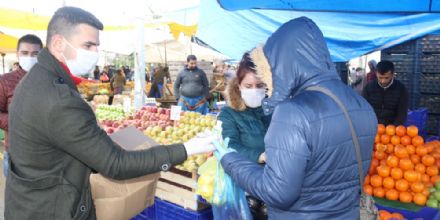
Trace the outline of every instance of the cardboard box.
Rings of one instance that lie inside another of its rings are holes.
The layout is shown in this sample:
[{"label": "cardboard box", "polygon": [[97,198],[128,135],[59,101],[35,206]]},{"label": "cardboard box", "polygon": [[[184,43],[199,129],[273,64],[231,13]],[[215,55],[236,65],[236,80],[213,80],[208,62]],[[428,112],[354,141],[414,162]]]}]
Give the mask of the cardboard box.
[{"label": "cardboard box", "polygon": [[[105,177],[100,174],[93,174],[90,176],[90,180],[92,195],[96,210],[96,215],[98,220],[124,220],[132,218],[147,207],[153,204],[156,191],[157,182],[160,176],[160,173],[152,174],[127,180],[115,180]],[[138,150],[145,149],[158,144],[147,137],[140,131],[133,127],[128,127],[110,135],[113,140],[126,150]]]}]

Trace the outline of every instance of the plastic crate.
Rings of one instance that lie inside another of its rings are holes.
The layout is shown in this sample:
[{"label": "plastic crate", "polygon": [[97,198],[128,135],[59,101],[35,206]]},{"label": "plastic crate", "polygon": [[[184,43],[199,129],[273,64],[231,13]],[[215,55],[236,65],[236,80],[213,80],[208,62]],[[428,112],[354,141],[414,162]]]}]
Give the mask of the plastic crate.
[{"label": "plastic crate", "polygon": [[[425,73],[421,75],[420,82],[420,91],[423,93],[436,93],[440,95],[440,73],[436,73],[432,74],[428,73]],[[439,66],[440,68],[440,63]]]},{"label": "plastic crate", "polygon": [[422,134],[422,137],[425,133],[425,127],[427,123],[428,116],[428,112],[427,108],[422,108],[411,111],[409,111],[407,116],[407,120],[404,124],[404,126],[405,126],[415,125],[419,129],[419,133]]},{"label": "plastic crate", "polygon": [[424,141],[427,142],[431,142],[437,140],[439,140],[440,142],[440,136],[433,136],[428,138]]},{"label": "plastic crate", "polygon": [[426,107],[429,111],[431,113],[435,113],[439,114],[440,112],[440,95],[422,95],[420,98],[420,106]]},{"label": "plastic crate", "polygon": [[205,209],[200,211],[195,211],[184,209],[184,208],[172,203],[165,201],[156,198],[155,203],[155,214],[156,220],[177,220],[175,219],[184,220],[211,220],[213,219],[213,215],[211,207]]},{"label": "plastic crate", "polygon": [[145,209],[140,213],[136,216],[131,219],[132,220],[154,220],[156,219],[155,214],[155,205],[153,204],[152,206],[148,207]]},{"label": "plastic crate", "polygon": [[411,220],[415,219],[420,220],[440,220],[440,214],[438,209],[427,207],[423,207],[417,211],[413,211],[402,209],[395,208],[391,207],[381,206],[383,205],[376,204],[376,207],[380,210],[385,210],[389,212],[397,212],[401,214],[407,219]]},{"label": "plastic crate", "polygon": [[426,133],[430,135],[435,135],[433,136],[439,135],[438,132],[438,128],[440,119],[440,115],[429,114],[428,119],[426,126]]}]

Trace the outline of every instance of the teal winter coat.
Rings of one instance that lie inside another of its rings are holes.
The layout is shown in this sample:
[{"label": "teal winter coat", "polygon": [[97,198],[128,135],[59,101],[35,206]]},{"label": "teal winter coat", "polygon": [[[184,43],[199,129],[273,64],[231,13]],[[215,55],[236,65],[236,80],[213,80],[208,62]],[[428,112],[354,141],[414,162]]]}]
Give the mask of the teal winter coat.
[{"label": "teal winter coat", "polygon": [[229,137],[230,139],[229,146],[237,151],[237,152],[246,157],[251,161],[258,162],[259,157],[265,150],[264,137],[270,123],[270,116],[265,116],[261,107],[255,108],[247,108],[243,111],[234,110],[230,107],[223,107],[219,116],[219,120],[222,121],[222,134],[224,138]]}]

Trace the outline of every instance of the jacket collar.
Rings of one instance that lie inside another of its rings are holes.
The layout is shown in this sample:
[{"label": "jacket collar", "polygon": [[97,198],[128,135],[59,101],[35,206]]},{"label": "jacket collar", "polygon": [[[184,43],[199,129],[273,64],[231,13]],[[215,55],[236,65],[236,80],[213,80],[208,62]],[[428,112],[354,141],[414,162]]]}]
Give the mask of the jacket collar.
[{"label": "jacket collar", "polygon": [[38,59],[38,65],[40,65],[45,69],[49,72],[48,73],[53,75],[58,78],[58,82],[66,84],[71,88],[77,91],[77,88],[73,80],[70,76],[68,72],[63,68],[59,60],[58,60],[51,54],[47,48],[43,48],[40,52],[37,59]]}]

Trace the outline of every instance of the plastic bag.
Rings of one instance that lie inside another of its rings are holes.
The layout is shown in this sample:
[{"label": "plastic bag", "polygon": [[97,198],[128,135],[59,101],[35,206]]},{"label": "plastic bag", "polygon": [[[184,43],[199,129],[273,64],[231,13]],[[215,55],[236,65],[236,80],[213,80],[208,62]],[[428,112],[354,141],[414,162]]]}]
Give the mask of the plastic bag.
[{"label": "plastic bag", "polygon": [[214,194],[212,204],[214,219],[224,220],[222,219],[235,220],[252,220],[252,216],[249,209],[245,195],[244,191],[235,183],[229,175],[225,173],[220,161],[218,161],[217,169],[217,173],[215,177],[214,184]]}]

